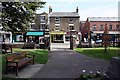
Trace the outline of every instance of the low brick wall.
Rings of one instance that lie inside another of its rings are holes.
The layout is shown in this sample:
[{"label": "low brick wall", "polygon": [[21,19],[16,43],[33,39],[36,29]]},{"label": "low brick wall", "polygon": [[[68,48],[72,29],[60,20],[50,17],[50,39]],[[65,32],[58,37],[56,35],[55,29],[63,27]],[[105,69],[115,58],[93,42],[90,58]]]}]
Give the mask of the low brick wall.
[{"label": "low brick wall", "polygon": [[23,48],[24,46],[24,44],[19,44],[15,43],[17,44],[12,44],[12,47],[15,48]]}]

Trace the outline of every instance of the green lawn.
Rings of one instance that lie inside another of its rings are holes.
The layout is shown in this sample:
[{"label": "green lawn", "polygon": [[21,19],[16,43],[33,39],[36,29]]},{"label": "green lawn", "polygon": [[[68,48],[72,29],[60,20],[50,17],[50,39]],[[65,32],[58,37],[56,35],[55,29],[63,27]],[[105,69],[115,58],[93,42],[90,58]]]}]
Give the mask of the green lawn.
[{"label": "green lawn", "polygon": [[111,47],[108,48],[106,54],[104,51],[104,47],[102,48],[75,48],[74,51],[79,52],[81,54],[85,55],[89,57],[99,58],[100,59],[109,60],[113,57],[120,56],[120,52],[119,54],[120,50],[119,48],[117,48],[113,47],[115,48]]},{"label": "green lawn", "polygon": [[[48,60],[48,50],[43,49],[45,50],[41,49],[36,49],[38,50],[32,49],[25,49],[13,48],[13,52],[20,52],[25,51],[29,53],[30,54],[34,54],[35,56],[35,63],[40,64],[45,64]],[[0,61],[2,61],[2,63],[1,62],[0,65],[2,64],[2,68],[2,72],[5,72],[5,58],[10,55],[12,54],[2,54],[2,57],[0,57]],[[1,67],[1,66],[0,66],[0,67]]]}]

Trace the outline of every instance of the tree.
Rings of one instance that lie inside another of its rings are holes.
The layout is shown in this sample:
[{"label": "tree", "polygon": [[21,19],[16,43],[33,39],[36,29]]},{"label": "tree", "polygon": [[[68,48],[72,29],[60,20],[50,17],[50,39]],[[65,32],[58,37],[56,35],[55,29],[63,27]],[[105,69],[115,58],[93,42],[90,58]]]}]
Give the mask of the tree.
[{"label": "tree", "polygon": [[107,52],[107,48],[110,44],[110,42],[111,36],[107,33],[109,33],[108,27],[106,22],[105,26],[103,38],[103,44],[105,48],[105,52]]},{"label": "tree", "polygon": [[8,31],[14,32],[17,31],[21,31],[23,32],[28,30],[29,29],[29,25],[30,23],[34,18],[35,12],[38,8],[42,8],[45,3],[46,2],[39,1],[41,2],[2,2],[2,22],[3,30]]}]

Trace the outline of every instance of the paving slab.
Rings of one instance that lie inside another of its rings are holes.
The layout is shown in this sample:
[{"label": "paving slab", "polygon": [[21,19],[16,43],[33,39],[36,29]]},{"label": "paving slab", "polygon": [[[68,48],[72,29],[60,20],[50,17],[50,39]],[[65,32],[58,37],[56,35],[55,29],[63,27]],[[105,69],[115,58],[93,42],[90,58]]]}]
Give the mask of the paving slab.
[{"label": "paving slab", "polygon": [[37,73],[32,76],[32,79],[47,78],[65,78],[74,79],[79,77],[81,73],[82,75],[83,73],[83,70],[85,70],[85,73],[84,74],[87,74],[91,72],[94,73],[96,73],[96,70],[99,70],[101,73],[102,75],[106,70],[107,72],[108,64],[109,66],[109,61],[107,61],[99,59],[87,57],[81,54],[70,50],[71,51],[65,51],[61,50],[63,51],[50,51],[49,54],[49,61],[44,65],[42,69],[37,72]]},{"label": "paving slab", "polygon": [[45,64],[35,64],[33,65],[29,65],[20,70],[19,69],[18,76],[16,76],[14,70],[13,72],[9,72],[8,75],[3,75],[6,76],[13,78],[30,78],[41,69],[44,65]]}]

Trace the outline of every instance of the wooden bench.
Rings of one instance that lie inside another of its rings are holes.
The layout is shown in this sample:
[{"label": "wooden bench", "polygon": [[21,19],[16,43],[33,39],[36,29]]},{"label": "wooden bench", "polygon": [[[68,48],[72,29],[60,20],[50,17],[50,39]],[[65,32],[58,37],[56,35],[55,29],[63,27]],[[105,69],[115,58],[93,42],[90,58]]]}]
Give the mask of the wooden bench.
[{"label": "wooden bench", "polygon": [[12,53],[12,45],[8,44],[2,44],[2,52],[3,54],[8,53]]},{"label": "wooden bench", "polygon": [[25,52],[21,52],[23,53],[15,53],[7,57],[6,58],[6,76],[7,74],[9,69],[15,69],[16,73],[16,76],[18,76],[18,70],[19,68],[28,64],[32,62],[33,66],[34,64],[34,55],[28,54]]}]

